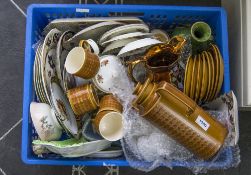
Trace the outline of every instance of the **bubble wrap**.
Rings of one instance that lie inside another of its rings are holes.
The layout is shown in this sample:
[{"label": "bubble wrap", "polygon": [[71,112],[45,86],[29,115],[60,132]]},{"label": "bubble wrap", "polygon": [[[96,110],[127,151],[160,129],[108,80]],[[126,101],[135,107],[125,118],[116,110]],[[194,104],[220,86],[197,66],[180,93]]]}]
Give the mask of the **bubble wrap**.
[{"label": "bubble wrap", "polygon": [[[211,160],[207,162],[201,160],[196,157],[185,148],[169,137],[163,133],[157,128],[152,125],[147,121],[141,117],[139,115],[131,106],[131,102],[136,97],[132,94],[134,85],[129,79],[126,72],[125,68],[121,64],[121,78],[116,80],[120,85],[117,87],[113,87],[112,91],[120,100],[124,107],[123,112],[124,119],[123,120],[124,132],[124,136],[121,141],[123,149],[125,156],[131,167],[140,170],[147,172],[151,171],[160,166],[165,166],[171,168],[174,166],[173,161],[178,165],[185,166],[192,170],[195,174],[199,173],[204,172],[204,173],[211,169],[215,169],[215,163],[225,158],[226,151],[231,150],[233,154],[232,156],[233,158],[231,164],[222,164],[221,169],[232,167],[238,165],[240,161],[239,150],[238,146],[228,146],[231,141],[232,137],[230,137],[231,133],[230,132],[228,136],[223,147],[215,157]],[[208,111],[212,116],[225,125],[231,132],[233,125],[230,121],[228,113],[225,111],[218,112],[216,111]],[[120,87],[128,87],[126,88],[118,88]]]}]

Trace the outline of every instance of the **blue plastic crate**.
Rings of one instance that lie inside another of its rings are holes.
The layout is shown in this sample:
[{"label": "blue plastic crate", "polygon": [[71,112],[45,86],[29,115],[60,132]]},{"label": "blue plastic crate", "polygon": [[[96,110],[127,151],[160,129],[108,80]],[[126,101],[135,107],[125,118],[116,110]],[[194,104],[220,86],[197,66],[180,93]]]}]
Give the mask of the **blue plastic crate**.
[{"label": "blue plastic crate", "polygon": [[[128,166],[128,162],[122,157],[114,159],[102,159],[80,158],[64,158],[58,155],[50,154],[43,158],[38,157],[34,155],[31,146],[32,140],[37,138],[37,135],[31,121],[29,110],[30,102],[36,99],[32,81],[33,71],[33,66],[35,54],[32,46],[36,43],[44,27],[52,20],[57,18],[74,17],[93,17],[122,15],[131,16],[138,16],[152,27],[161,28],[167,30],[181,24],[192,23],[196,21],[205,21],[211,26],[215,38],[224,59],[224,80],[221,93],[228,92],[230,88],[229,61],[228,46],[227,17],[224,9],[217,7],[202,7],[168,6],[154,6],[132,5],[54,5],[37,4],[29,6],[27,13],[26,40],[25,58],[24,81],[23,108],[22,141],[22,158],[25,163],[32,164],[68,165],[75,165],[98,166],[109,165]],[[209,166],[212,168],[219,168],[229,166],[234,158],[232,150],[227,148],[223,152],[218,160],[214,163],[206,162],[179,162],[181,161],[170,162],[169,166],[182,166],[186,167],[201,166]],[[143,166],[147,166],[148,162],[141,162]]]}]

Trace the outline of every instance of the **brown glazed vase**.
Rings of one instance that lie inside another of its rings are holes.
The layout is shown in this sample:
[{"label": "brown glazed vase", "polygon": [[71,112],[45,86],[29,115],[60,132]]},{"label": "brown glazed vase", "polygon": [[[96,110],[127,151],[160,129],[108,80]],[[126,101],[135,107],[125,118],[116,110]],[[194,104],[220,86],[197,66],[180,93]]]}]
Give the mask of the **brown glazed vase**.
[{"label": "brown glazed vase", "polygon": [[[154,85],[147,80],[143,85],[138,84],[136,89],[133,93],[138,96],[133,102],[133,106],[138,109],[141,116],[163,131],[166,134],[171,137],[189,150],[200,158],[207,160],[213,157],[219,150],[223,144],[228,132],[226,128],[221,124],[217,121],[200,107],[191,99],[175,87],[170,84],[166,82],[162,82],[157,85],[155,92],[147,95],[142,96],[142,91],[148,87],[154,87]],[[145,103],[141,103],[145,100],[143,99],[148,99]]]}]

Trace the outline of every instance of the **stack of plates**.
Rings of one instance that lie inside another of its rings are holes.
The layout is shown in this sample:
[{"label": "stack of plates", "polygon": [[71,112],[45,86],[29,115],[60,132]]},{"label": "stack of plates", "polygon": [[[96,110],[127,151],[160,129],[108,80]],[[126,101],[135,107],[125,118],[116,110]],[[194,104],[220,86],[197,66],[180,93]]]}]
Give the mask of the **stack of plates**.
[{"label": "stack of plates", "polygon": [[45,94],[46,94],[43,87],[41,71],[41,66],[40,62],[42,54],[42,45],[39,44],[37,50],[35,58],[33,70],[34,72],[33,80],[36,94],[39,101],[45,103],[49,104],[49,102]]},{"label": "stack of plates", "polygon": [[184,85],[184,93],[194,100],[199,103],[204,102],[210,101],[214,99],[215,99],[220,91],[223,81],[224,65],[222,57],[220,52],[217,46],[212,44],[211,44],[209,49],[208,51],[204,51],[201,53],[189,58],[186,67]]},{"label": "stack of plates", "polygon": [[60,73],[56,66],[57,62],[56,57],[56,45],[58,41],[61,34],[60,30],[54,29],[49,32],[45,38],[45,39],[42,44],[39,44],[36,53],[34,65],[33,69],[34,73],[34,84],[36,93],[39,100],[39,101],[44,103],[51,104],[50,101],[50,86],[51,78],[53,77],[57,77]]}]

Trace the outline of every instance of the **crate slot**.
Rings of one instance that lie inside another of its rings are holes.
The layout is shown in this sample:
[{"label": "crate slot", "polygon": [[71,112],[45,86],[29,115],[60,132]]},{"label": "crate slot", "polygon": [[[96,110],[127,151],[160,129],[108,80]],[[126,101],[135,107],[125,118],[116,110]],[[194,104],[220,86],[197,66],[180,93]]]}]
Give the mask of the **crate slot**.
[{"label": "crate slot", "polygon": [[118,16],[119,13],[119,16],[132,17],[138,16],[136,17],[144,16],[144,13],[142,12],[110,12],[108,15],[111,17]]}]

